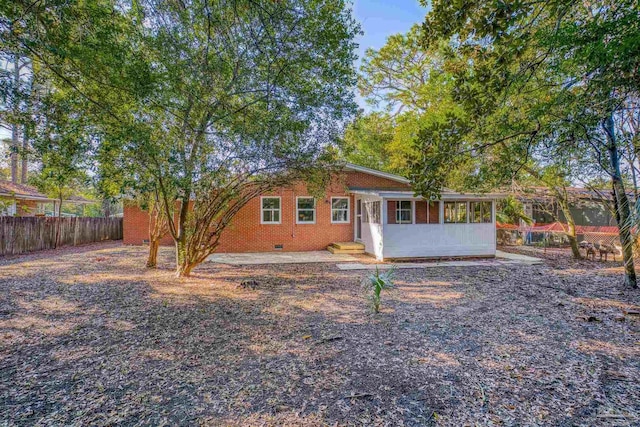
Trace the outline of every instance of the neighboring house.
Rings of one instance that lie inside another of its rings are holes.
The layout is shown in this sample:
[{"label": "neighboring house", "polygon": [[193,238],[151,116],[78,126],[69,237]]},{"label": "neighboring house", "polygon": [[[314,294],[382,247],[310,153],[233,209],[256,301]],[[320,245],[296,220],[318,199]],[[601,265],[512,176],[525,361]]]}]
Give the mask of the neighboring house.
[{"label": "neighboring house", "polygon": [[[508,245],[530,244],[534,245],[569,246],[569,241],[567,236],[568,226],[566,218],[552,192],[543,187],[529,187],[526,193],[519,192],[512,195],[523,203],[525,214],[533,220],[532,224],[528,225],[523,222],[519,225],[505,224],[498,224],[498,243]],[[617,223],[613,211],[613,198],[610,192],[605,190],[597,191],[576,187],[566,187],[566,193],[570,211],[575,223],[575,229],[578,241],[585,240],[592,243],[603,241],[607,243],[619,244]],[[631,192],[628,196],[631,203],[635,203],[635,197]]]},{"label": "neighboring house", "polygon": [[[444,191],[440,201],[427,202],[420,197],[415,197],[408,180],[402,177],[348,163],[342,172],[336,174],[324,196],[318,199],[311,196],[303,184],[281,189],[255,198],[242,208],[222,235],[217,252],[311,251],[324,249],[336,242],[358,242],[364,251],[380,260],[392,258],[455,257],[471,256],[494,257],[496,249],[495,204],[493,195],[473,195]],[[140,245],[148,241],[149,218],[147,213],[131,202],[124,207],[124,243]],[[164,237],[162,244],[172,244],[171,237]]]},{"label": "neighboring house", "polygon": [[[50,216],[56,214],[59,207],[59,200],[50,198],[40,192],[34,187],[28,185],[13,183],[9,181],[0,180],[0,216],[17,216],[21,217],[38,216]],[[78,196],[73,196],[63,202],[66,203],[80,204],[95,203],[91,201]]]},{"label": "neighboring house", "polygon": [[[605,190],[600,192],[578,187],[567,187],[566,191],[570,210],[576,225],[585,226],[617,226],[612,207],[613,203],[611,193]],[[531,187],[529,194],[518,194],[514,195],[524,204],[525,213],[537,224],[548,224],[558,221],[566,224],[566,219],[553,196],[548,189],[541,187]],[[633,195],[629,194],[630,200],[633,200]]]}]

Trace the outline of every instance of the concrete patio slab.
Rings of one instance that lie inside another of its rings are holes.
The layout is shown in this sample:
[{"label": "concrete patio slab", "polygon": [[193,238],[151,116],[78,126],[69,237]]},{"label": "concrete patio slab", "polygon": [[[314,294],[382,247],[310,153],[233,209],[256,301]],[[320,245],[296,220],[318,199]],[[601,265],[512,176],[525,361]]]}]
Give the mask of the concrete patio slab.
[{"label": "concrete patio slab", "polygon": [[496,249],[496,258],[501,258],[513,261],[518,261],[526,263],[540,264],[544,261],[542,259],[525,255],[513,253],[504,252]]},{"label": "concrete patio slab", "polygon": [[235,265],[283,264],[306,263],[324,263],[347,262],[357,261],[358,259],[348,254],[332,254],[327,251],[311,251],[309,252],[271,252],[249,253],[222,253],[214,254],[208,257],[206,261],[217,263]]},{"label": "concrete patio slab", "polygon": [[406,263],[365,264],[361,263],[337,264],[337,268],[341,270],[363,270],[388,269],[392,268],[403,269],[429,268],[444,267],[467,267],[471,266],[480,267],[485,267],[511,265],[534,265],[543,263],[541,259],[533,257],[499,251],[496,251],[496,258],[492,259],[467,260],[445,261],[433,261]]}]

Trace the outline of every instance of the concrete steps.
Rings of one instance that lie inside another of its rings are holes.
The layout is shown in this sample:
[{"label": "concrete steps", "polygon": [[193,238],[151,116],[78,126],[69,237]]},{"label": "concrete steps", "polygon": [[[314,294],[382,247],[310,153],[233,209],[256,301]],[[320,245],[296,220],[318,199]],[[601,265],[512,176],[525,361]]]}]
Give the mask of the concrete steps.
[{"label": "concrete steps", "polygon": [[365,254],[365,247],[363,244],[355,242],[336,242],[328,246],[327,249],[330,253],[335,254]]}]

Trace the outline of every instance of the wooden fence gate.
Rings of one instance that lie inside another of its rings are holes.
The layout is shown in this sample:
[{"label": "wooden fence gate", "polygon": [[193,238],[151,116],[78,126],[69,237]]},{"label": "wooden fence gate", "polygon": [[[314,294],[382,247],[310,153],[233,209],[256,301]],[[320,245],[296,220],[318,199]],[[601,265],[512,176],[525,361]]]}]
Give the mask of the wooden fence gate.
[{"label": "wooden fence gate", "polygon": [[56,248],[56,231],[59,225],[59,242],[57,246],[72,246],[106,240],[121,240],[123,235],[122,218],[101,218],[79,217],[64,218],[48,217],[0,217],[0,256],[9,255]]}]

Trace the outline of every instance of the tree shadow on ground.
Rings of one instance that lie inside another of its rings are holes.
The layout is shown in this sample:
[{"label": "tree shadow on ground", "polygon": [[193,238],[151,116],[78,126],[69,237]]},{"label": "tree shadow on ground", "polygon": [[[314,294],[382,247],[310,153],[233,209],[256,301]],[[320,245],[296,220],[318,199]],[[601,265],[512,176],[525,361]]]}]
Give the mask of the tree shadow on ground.
[{"label": "tree shadow on ground", "polygon": [[[620,295],[609,276],[608,290],[602,288],[604,276],[556,275],[546,267],[402,270],[396,272],[397,291],[383,297],[383,313],[371,315],[359,285],[367,273],[341,272],[331,265],[239,266],[203,265],[191,279],[179,280],[172,277],[170,251],[162,251],[159,271],[144,270],[144,249],[117,247],[102,251],[64,254],[0,266],[0,285],[5,291],[0,300],[1,371],[2,407],[0,418],[14,424],[207,424],[410,425],[482,423],[518,421],[524,424],[594,423],[604,413],[630,418],[638,414],[637,383],[628,380],[639,376],[636,320],[616,321],[613,314],[638,306],[637,296]],[[246,278],[260,283],[256,291],[236,288]],[[599,321],[581,320],[582,315],[594,315]]]}]

